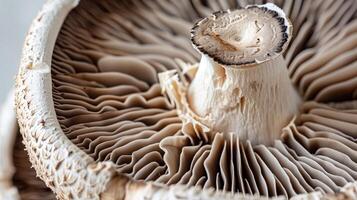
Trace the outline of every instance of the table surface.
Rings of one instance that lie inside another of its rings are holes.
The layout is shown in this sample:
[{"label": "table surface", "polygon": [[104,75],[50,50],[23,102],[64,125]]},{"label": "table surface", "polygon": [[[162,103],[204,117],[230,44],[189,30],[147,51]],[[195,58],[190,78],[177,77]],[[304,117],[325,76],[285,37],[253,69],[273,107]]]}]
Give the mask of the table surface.
[{"label": "table surface", "polygon": [[15,74],[16,74],[20,59],[21,53],[22,48],[27,31],[30,25],[32,20],[40,9],[45,0],[0,0],[0,61],[1,59],[0,68],[0,103],[1,105],[9,91],[14,85]]}]

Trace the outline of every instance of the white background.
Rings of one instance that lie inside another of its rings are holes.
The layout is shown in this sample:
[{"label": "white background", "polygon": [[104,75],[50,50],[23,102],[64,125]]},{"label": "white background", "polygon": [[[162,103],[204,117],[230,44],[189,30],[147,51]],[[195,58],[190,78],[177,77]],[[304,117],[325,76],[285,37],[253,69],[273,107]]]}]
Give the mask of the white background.
[{"label": "white background", "polygon": [[18,67],[21,54],[22,46],[28,29],[30,25],[32,20],[40,9],[45,0],[0,0],[0,104],[2,104],[7,94],[10,89],[14,84],[14,78]]}]

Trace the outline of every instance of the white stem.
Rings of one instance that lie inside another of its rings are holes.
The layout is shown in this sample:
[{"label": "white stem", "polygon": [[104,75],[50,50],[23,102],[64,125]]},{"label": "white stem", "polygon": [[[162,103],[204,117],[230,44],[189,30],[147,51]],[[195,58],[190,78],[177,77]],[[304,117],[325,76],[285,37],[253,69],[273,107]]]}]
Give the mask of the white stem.
[{"label": "white stem", "polygon": [[300,103],[300,98],[292,84],[289,78],[285,60],[282,55],[278,56],[260,64],[245,67],[223,66],[215,62],[207,56],[203,55],[196,75],[189,88],[188,97],[191,108],[199,115],[205,119],[204,122],[214,132],[233,133],[238,135],[241,140],[249,140],[254,144],[272,144],[275,139],[279,138],[282,128],[287,125],[298,111],[298,107]]}]

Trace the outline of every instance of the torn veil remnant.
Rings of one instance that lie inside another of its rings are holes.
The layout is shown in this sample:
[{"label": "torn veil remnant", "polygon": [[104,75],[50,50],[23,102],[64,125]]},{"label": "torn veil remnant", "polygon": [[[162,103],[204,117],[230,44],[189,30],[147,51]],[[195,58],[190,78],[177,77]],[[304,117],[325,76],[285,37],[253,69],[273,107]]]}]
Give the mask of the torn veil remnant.
[{"label": "torn veil remnant", "polygon": [[[183,119],[194,119],[196,123],[200,122],[209,128],[211,132],[232,133],[238,135],[241,140],[249,140],[254,144],[264,144],[269,145],[280,136],[282,128],[286,126],[298,112],[300,98],[292,84],[288,75],[287,64],[282,56],[290,40],[292,32],[292,26],[282,10],[273,4],[269,3],[264,5],[251,6],[233,11],[222,11],[216,12],[196,23],[193,28],[191,39],[194,45],[202,54],[201,60],[192,82],[188,84],[181,84],[180,92],[176,91],[177,95],[168,95],[174,99]],[[168,78],[160,82],[167,80],[173,84],[178,85],[178,79]],[[161,75],[162,78],[173,72],[163,72],[167,75]],[[177,89],[176,85],[170,89]]]}]

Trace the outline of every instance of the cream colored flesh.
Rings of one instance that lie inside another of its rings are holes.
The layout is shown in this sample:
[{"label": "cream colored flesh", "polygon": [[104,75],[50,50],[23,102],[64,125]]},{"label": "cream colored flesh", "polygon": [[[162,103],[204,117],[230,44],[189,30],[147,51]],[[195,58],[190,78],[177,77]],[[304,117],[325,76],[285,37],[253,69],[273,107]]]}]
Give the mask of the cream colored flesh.
[{"label": "cream colored flesh", "polygon": [[286,66],[286,62],[281,55],[269,61],[246,68],[225,67],[215,62],[207,56],[203,54],[198,70],[194,79],[189,88],[188,97],[191,108],[200,116],[203,118],[203,123],[215,132],[236,134],[243,141],[250,140],[253,145],[260,144],[271,145],[274,141],[280,137],[281,131],[299,112],[298,109],[301,100],[290,80]]}]

